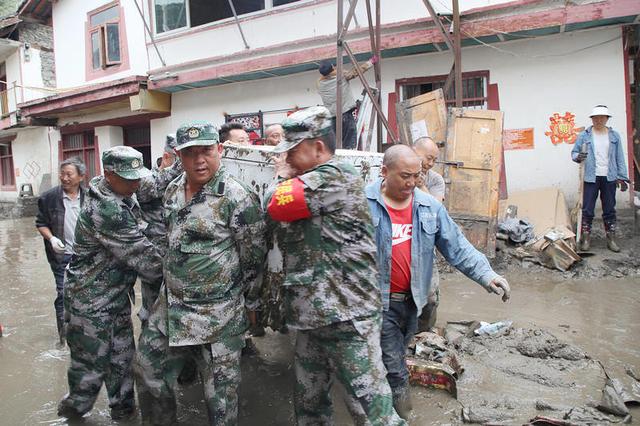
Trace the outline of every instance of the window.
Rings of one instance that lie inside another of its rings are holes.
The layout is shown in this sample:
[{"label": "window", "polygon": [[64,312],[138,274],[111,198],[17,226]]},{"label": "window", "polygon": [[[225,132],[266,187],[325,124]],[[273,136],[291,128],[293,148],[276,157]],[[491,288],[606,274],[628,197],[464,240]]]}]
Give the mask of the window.
[{"label": "window", "polygon": [[121,64],[120,31],[120,8],[119,4],[114,4],[107,8],[89,14],[89,36],[91,51],[91,66],[94,71]]},{"label": "window", "polygon": [[66,134],[64,135],[61,143],[60,158],[62,160],[74,157],[80,158],[85,163],[86,167],[85,183],[88,184],[89,180],[98,174],[98,170],[96,166],[96,150],[93,131],[87,131],[82,133]]},{"label": "window", "polygon": [[[159,34],[181,28],[191,27],[191,28],[213,22],[222,20],[233,17],[233,13],[228,0],[154,0],[155,22],[155,32]],[[268,9],[300,1],[302,0],[234,0],[233,5],[238,16],[262,10]]]},{"label": "window", "polygon": [[0,142],[0,187],[4,189],[8,189],[15,190],[16,181],[15,181],[13,159],[12,153],[11,140],[6,142]]},{"label": "window", "polygon": [[150,127],[148,124],[144,126],[130,127],[123,128],[124,145],[129,146],[134,148],[143,154],[143,160],[144,166],[150,169],[152,168],[151,159],[151,146]]},{"label": "window", "polygon": [[[463,107],[474,109],[486,109],[488,98],[487,92],[489,76],[488,70],[479,72],[463,73],[463,79],[462,83],[463,93]],[[401,100],[406,100],[419,95],[444,87],[447,75],[430,77],[402,79],[397,81],[397,85],[400,92]],[[451,87],[445,95],[447,106],[455,106],[455,85],[451,83]]]}]

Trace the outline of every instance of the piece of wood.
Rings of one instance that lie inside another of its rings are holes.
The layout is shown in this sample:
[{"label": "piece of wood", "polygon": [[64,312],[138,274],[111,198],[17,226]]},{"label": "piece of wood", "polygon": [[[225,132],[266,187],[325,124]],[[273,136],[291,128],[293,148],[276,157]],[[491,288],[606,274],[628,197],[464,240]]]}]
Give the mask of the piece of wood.
[{"label": "piece of wood", "polygon": [[500,169],[502,162],[502,137],[503,115],[502,111],[476,110],[466,110],[452,107],[448,123],[446,160],[464,162],[462,167],[445,167],[445,181],[451,182],[446,191],[445,202],[451,217],[460,225],[468,240],[477,248],[483,251],[490,257],[495,256],[495,234],[498,214]]},{"label": "piece of wood", "polygon": [[[444,142],[446,139],[447,121],[446,123],[447,109],[442,89],[438,89],[409,99],[398,104],[396,110],[399,135],[402,143],[410,145],[414,142],[416,134],[420,137],[419,130],[425,128],[429,136],[437,143]],[[412,133],[412,126],[415,131]]]},{"label": "piece of wood", "polygon": [[129,97],[131,111],[142,112],[146,112],[171,113],[171,94],[154,90],[140,89],[139,93]]}]

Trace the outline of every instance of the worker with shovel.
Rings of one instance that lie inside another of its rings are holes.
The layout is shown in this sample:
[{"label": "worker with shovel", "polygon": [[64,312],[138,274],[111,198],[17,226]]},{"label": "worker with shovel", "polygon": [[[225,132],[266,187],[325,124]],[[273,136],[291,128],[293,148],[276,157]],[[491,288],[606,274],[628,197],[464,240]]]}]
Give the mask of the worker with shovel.
[{"label": "worker with shovel", "polygon": [[596,105],[590,115],[593,125],[581,132],[572,150],[572,159],[584,168],[583,181],[581,233],[579,249],[584,252],[590,250],[591,236],[591,230],[596,200],[599,193],[603,211],[603,219],[607,241],[607,246],[611,251],[619,252],[620,248],[615,236],[616,226],[616,188],[619,187],[622,192],[627,190],[629,181],[622,144],[622,140],[619,133],[606,125],[611,115],[607,107],[603,105]]}]

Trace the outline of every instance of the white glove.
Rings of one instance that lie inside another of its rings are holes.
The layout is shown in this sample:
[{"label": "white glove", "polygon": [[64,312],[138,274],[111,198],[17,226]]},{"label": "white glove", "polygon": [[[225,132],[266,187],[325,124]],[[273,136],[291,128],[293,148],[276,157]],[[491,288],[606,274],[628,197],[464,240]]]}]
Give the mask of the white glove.
[{"label": "white glove", "polygon": [[58,254],[64,254],[65,250],[65,246],[63,242],[58,238],[54,236],[52,237],[51,237],[49,241],[51,244],[53,250]]}]

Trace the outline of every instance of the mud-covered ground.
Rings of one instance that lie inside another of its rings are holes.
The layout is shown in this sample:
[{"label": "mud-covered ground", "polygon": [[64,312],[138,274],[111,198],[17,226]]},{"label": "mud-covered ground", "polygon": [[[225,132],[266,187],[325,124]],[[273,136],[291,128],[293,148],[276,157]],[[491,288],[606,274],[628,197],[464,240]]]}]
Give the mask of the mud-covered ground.
[{"label": "mud-covered ground", "polygon": [[[509,279],[513,289],[512,299],[507,305],[458,273],[442,274],[441,299],[437,325],[445,325],[447,321],[472,320],[494,321],[506,319],[514,321],[514,328],[541,329],[578,348],[594,360],[599,360],[610,375],[630,384],[624,368],[640,369],[640,281],[638,261],[639,238],[622,238],[623,253],[610,253],[596,234],[594,241],[594,255],[569,273],[554,272],[537,265],[499,257],[495,267]],[[5,330],[0,342],[0,425],[67,424],[56,416],[56,405],[67,389],[66,370],[69,359],[68,351],[57,348],[53,303],[55,293],[53,279],[45,258],[41,240],[33,226],[33,218],[0,221],[0,322]],[[535,385],[527,383],[529,377],[539,387],[541,369],[546,368],[537,361],[515,365],[502,365],[498,347],[486,342],[465,365],[466,370],[458,382],[458,401],[444,391],[413,387],[414,410],[410,425],[460,424],[462,406],[488,408],[510,414],[503,424],[521,424],[538,411],[528,403]],[[292,425],[292,345],[294,334],[269,333],[264,337],[255,339],[260,356],[243,358],[243,377],[240,400],[240,425]],[[549,383],[544,402],[558,406],[598,399],[604,379],[600,371],[585,363],[587,374],[560,375]],[[206,417],[198,384],[181,390],[180,420],[182,424],[204,424]],[[106,398],[103,390],[94,409],[81,423],[89,425],[111,425]],[[336,423],[340,425],[352,424],[340,400],[340,389],[336,393]],[[627,236],[631,224],[627,216],[620,233]],[[634,423],[640,424],[640,410],[633,407]],[[138,418],[127,424],[139,424]],[[496,374],[494,367],[506,374]]]}]

